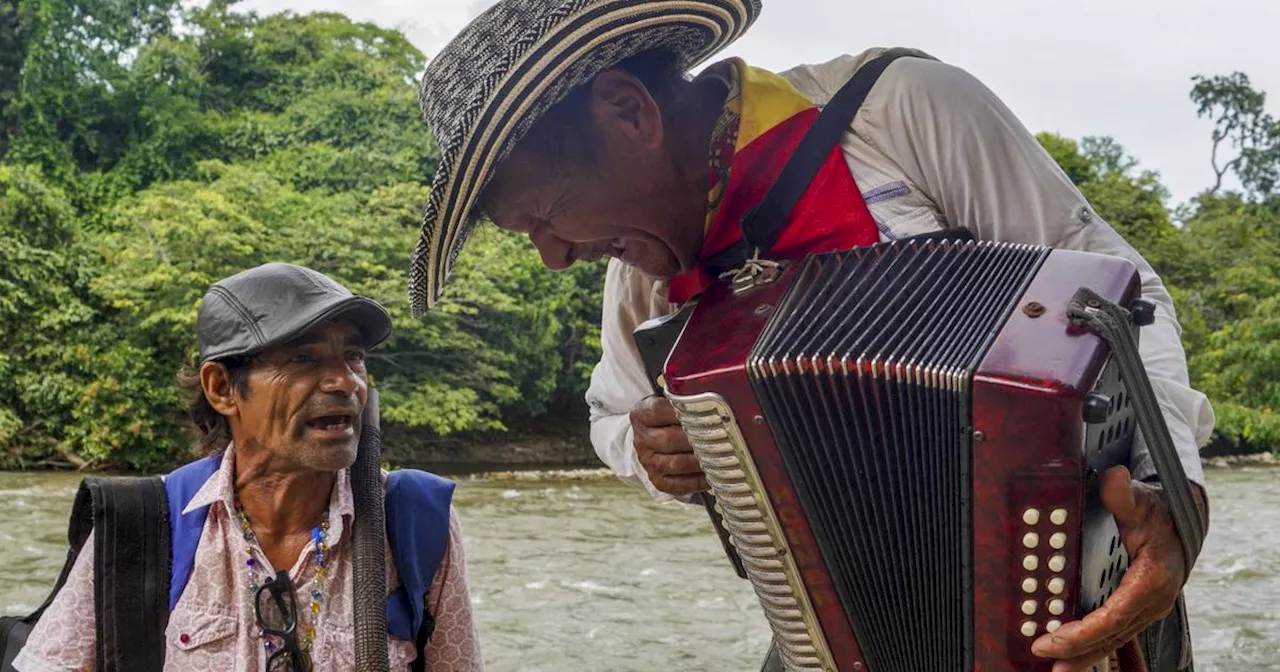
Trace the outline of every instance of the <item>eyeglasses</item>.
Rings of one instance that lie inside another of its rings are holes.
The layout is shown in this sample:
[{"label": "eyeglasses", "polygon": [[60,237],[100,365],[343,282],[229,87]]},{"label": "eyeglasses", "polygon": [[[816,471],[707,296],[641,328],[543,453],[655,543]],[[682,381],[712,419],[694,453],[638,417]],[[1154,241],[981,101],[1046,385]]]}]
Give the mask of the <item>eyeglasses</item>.
[{"label": "eyeglasses", "polygon": [[282,638],[284,645],[268,658],[267,667],[268,672],[310,672],[309,660],[301,653],[296,636],[297,624],[297,611],[293,587],[286,571],[279,571],[274,578],[264,583],[255,593],[254,607],[257,626],[266,634]]}]

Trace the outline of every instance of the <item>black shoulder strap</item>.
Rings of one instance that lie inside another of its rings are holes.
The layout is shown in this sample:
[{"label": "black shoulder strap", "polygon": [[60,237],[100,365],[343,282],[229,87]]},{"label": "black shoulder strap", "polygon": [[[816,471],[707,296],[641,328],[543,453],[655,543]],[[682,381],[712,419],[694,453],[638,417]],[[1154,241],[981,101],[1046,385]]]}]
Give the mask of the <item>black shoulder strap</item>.
[{"label": "black shoulder strap", "polygon": [[911,54],[902,50],[888,50],[860,67],[853,76],[830,100],[797,146],[772,187],[757,206],[748,212],[741,223],[744,239],[748,247],[748,253],[758,250],[761,256],[766,256],[781,233],[795,205],[805,193],[832,150],[840,141],[858,110],[883,72],[894,60]]},{"label": "black shoulder strap", "polygon": [[77,494],[73,511],[90,511],[94,536],[94,569],[97,671],[102,672],[162,672],[164,656],[164,634],[168,617],[168,589],[171,560],[169,514],[166,493],[161,477],[85,478]]},{"label": "black shoulder strap", "polygon": [[424,600],[424,619],[421,627],[415,638],[415,644],[417,655],[410,667],[411,672],[425,672],[426,668],[425,665],[426,649],[435,628],[435,619],[431,614],[426,600]]}]

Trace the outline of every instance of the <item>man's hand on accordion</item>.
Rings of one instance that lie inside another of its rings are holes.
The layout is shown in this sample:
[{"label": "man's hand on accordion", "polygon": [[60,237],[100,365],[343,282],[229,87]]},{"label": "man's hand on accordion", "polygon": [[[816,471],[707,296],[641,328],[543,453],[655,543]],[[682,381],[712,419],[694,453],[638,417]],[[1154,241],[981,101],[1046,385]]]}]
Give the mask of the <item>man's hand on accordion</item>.
[{"label": "man's hand on accordion", "polygon": [[643,399],[629,415],[633,431],[633,442],[639,463],[643,466],[655,488],[672,496],[681,496],[708,491],[709,487],[688,439],[678,421],[671,403],[663,397],[653,396]]},{"label": "man's hand on accordion", "polygon": [[[1130,557],[1130,565],[1118,588],[1102,606],[1081,620],[1064,624],[1055,633],[1043,635],[1032,645],[1035,655],[1058,660],[1051,672],[1081,672],[1134,639],[1141,631],[1170,613],[1188,574],[1178,537],[1166,504],[1155,487],[1132,479],[1126,467],[1116,467],[1106,472],[1101,491],[1102,502],[1115,517],[1124,544]],[[1199,507],[1206,508],[1201,492],[1194,488]]]}]

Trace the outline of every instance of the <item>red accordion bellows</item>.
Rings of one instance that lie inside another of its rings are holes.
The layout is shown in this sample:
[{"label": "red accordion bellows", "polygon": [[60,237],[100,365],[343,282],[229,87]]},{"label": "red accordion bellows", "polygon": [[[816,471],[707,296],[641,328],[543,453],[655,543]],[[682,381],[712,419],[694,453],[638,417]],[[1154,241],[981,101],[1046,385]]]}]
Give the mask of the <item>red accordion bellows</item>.
[{"label": "red accordion bellows", "polygon": [[1123,305],[1139,297],[1138,273],[1130,262],[1109,256],[1002,243],[916,241],[815,255],[787,266],[777,279],[740,293],[723,284],[705,292],[664,368],[666,390],[702,463],[789,669],[873,672],[1047,672],[1052,664],[1029,653],[1033,639],[1097,607],[1119,582],[1127,561],[1112,518],[1097,500],[1097,476],[1109,466],[1128,463],[1134,430],[1132,411],[1103,341],[1068,324],[1064,310],[1081,285]]}]

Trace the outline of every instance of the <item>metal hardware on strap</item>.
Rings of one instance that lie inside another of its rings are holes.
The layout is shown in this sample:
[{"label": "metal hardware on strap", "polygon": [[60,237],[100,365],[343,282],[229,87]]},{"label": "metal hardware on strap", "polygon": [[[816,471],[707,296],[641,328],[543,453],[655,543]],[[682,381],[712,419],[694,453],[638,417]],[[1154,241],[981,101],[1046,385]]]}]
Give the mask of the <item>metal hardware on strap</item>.
[{"label": "metal hardware on strap", "polygon": [[1088,288],[1081,287],[1069,302],[1067,313],[1072,322],[1096,334],[1106,342],[1131,396],[1139,427],[1147,442],[1156,471],[1169,504],[1172,521],[1179,535],[1188,576],[1200,552],[1206,533],[1206,522],[1198,506],[1152,386],[1141,359],[1136,341],[1131,331],[1132,315],[1129,311],[1105,299]]},{"label": "metal hardware on strap", "polygon": [[745,260],[742,266],[722,273],[718,276],[722,280],[728,280],[734,293],[738,294],[771,282],[777,279],[781,272],[781,266],[778,262],[761,258],[759,248],[756,248],[751,257]]}]

